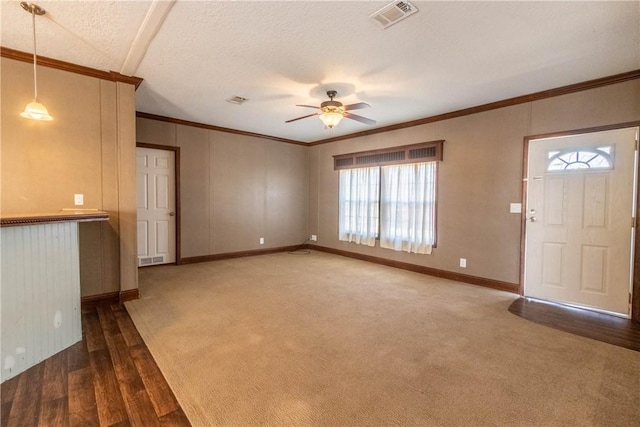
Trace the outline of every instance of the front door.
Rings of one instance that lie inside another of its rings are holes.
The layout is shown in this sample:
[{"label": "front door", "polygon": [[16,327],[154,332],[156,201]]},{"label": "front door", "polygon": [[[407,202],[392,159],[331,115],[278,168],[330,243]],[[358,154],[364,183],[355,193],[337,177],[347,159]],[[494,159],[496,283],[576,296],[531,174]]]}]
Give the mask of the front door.
[{"label": "front door", "polygon": [[529,144],[527,184],[524,290],[526,296],[590,308],[628,317],[630,313],[630,297],[632,278],[634,195],[637,127],[546,139],[531,140]]},{"label": "front door", "polygon": [[138,247],[138,265],[142,266],[172,263],[176,261],[175,173],[175,153],[171,150],[166,150],[137,147],[137,225]]}]

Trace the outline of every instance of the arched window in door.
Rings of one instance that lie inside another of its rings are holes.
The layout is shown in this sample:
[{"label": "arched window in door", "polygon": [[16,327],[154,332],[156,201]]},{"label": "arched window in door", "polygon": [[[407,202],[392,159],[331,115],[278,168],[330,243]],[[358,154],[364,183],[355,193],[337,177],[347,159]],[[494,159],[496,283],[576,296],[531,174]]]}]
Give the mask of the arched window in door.
[{"label": "arched window in door", "polygon": [[572,149],[557,151],[549,151],[548,155],[547,172],[595,169],[613,169],[612,146],[600,146],[602,147]]}]

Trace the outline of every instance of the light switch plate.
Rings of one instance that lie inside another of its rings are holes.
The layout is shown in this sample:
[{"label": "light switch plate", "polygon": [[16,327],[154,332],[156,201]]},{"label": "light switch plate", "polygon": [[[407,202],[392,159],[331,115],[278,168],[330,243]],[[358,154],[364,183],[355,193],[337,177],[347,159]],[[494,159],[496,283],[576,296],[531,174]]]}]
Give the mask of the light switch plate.
[{"label": "light switch plate", "polygon": [[75,206],[80,206],[84,205],[84,199],[83,194],[74,194],[74,202]]},{"label": "light switch plate", "polygon": [[520,203],[510,203],[510,213],[521,213],[522,211],[522,204]]}]

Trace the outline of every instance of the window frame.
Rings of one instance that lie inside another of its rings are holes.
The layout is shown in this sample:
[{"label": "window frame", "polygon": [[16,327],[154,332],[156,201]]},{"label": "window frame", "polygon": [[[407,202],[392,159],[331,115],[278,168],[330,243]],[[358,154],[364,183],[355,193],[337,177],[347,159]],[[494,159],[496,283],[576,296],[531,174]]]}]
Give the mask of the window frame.
[{"label": "window frame", "polygon": [[[365,168],[377,166],[381,169],[384,166],[435,162],[435,173],[434,234],[434,241],[432,248],[437,248],[438,236],[438,212],[440,169],[439,164],[443,159],[443,145],[446,140],[437,140],[421,143],[390,147],[381,149],[334,155],[334,170]],[[381,211],[382,172],[380,169],[379,183],[378,208],[379,216]],[[380,242],[381,225],[378,217],[378,227],[375,239]],[[416,158],[420,153],[424,156]]]},{"label": "window frame", "polygon": [[[600,145],[591,147],[569,148],[561,150],[547,150],[546,169],[546,173],[552,174],[561,173],[592,172],[600,172],[615,169],[615,145]],[[594,167],[588,164],[598,156],[602,157],[609,163],[609,167]],[[550,169],[553,163],[556,159],[566,164],[562,169]],[[571,162],[565,161],[562,157],[568,154],[572,154],[576,153],[576,160]],[[584,161],[580,161],[580,153],[589,153],[594,155],[591,159]],[[579,164],[579,163],[587,165],[587,167],[581,168],[568,168],[572,164]],[[609,152],[605,152],[604,148],[608,148]]]}]

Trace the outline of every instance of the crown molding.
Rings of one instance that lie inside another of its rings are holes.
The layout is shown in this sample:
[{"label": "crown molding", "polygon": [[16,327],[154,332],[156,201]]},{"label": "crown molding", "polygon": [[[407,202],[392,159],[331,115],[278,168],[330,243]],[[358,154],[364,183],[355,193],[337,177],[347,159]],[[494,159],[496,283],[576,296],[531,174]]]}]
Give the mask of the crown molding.
[{"label": "crown molding", "polygon": [[547,90],[533,93],[459,110],[415,120],[382,127],[341,136],[318,140],[308,144],[311,146],[319,145],[349,139],[402,129],[445,120],[511,106],[573,93],[638,79],[640,78],[640,69],[627,72]]},{"label": "crown molding", "polygon": [[[640,78],[640,69],[627,72],[533,93],[442,114],[373,129],[315,141],[309,143],[267,135],[211,125],[141,112],[136,112],[137,117],[145,118],[230,133],[261,138],[298,145],[312,146],[403,129],[478,113],[544,99],[573,93],[624,82]],[[133,84],[137,90],[144,79],[134,76],[126,76],[114,71],[104,71],[38,55],[38,64],[43,66],[111,81]],[[29,63],[33,63],[33,54],[0,46],[0,57],[3,57]]]},{"label": "crown molding", "polygon": [[520,96],[446,113],[360,132],[314,141],[309,143],[266,135],[242,131],[162,116],[141,112],[136,113],[137,117],[145,118],[207,129],[267,139],[304,146],[314,146],[344,140],[387,132],[455,118],[506,107],[554,97],[583,91],[633,80],[640,79],[640,69],[627,72],[547,90]]},{"label": "crown molding", "polygon": [[136,113],[136,117],[166,122],[188,126],[223,132],[265,139],[297,145],[307,146],[311,145],[309,143],[283,138],[267,135],[245,131],[222,127],[196,122],[158,115],[137,111]]},{"label": "crown molding", "polygon": [[[133,76],[126,76],[114,71],[104,71],[71,63],[42,56],[38,55],[37,60],[38,65],[97,78],[110,81],[126,83],[134,85],[137,90],[144,79]],[[33,63],[33,54],[0,46],[0,57],[2,57],[29,63]]]}]

